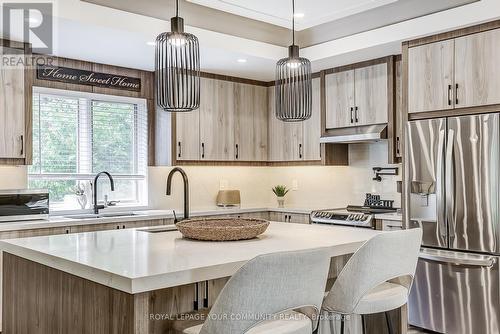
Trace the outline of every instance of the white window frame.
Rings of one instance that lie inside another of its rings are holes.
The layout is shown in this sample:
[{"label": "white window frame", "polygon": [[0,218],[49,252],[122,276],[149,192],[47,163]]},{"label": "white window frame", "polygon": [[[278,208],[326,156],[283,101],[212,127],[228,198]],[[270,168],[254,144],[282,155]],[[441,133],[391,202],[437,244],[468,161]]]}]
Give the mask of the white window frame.
[{"label": "white window frame", "polygon": [[[136,190],[138,201],[120,201],[117,206],[108,210],[139,209],[143,209],[148,207],[148,149],[147,137],[148,139],[147,119],[148,115],[146,99],[92,93],[57,89],[33,86],[33,94],[42,94],[53,95],[77,99],[85,99],[87,113],[79,113],[78,128],[78,140],[77,151],[87,145],[88,154],[91,156],[86,159],[88,163],[87,167],[80,163],[80,152],[77,153],[77,163],[78,173],[55,173],[33,174],[28,174],[28,179],[45,180],[60,180],[93,181],[96,174],[92,172],[92,143],[92,131],[91,124],[92,120],[90,111],[92,102],[103,102],[132,104],[136,105],[138,111],[144,113],[141,117],[145,118],[145,133],[141,135],[136,132],[136,141],[146,141],[135,144],[134,161],[137,173],[128,175],[126,174],[112,175],[114,180],[133,180],[144,181],[141,185],[138,181]],[[51,213],[85,212],[89,210],[68,209],[64,205],[51,205]],[[138,149],[143,148],[146,152],[138,153]],[[87,129],[83,129],[82,124],[86,124]],[[140,153],[143,158],[138,158]],[[143,168],[143,174],[139,171]],[[92,196],[88,195],[90,201]],[[136,128],[137,132],[141,130]]]}]

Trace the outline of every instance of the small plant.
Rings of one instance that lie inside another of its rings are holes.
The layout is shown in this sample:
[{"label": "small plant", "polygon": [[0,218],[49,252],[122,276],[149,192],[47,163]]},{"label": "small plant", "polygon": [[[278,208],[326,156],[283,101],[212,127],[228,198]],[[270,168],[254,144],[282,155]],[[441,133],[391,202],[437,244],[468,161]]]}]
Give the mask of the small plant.
[{"label": "small plant", "polygon": [[273,188],[272,189],[273,193],[278,197],[284,197],[289,191],[286,186],[282,185],[278,185]]}]

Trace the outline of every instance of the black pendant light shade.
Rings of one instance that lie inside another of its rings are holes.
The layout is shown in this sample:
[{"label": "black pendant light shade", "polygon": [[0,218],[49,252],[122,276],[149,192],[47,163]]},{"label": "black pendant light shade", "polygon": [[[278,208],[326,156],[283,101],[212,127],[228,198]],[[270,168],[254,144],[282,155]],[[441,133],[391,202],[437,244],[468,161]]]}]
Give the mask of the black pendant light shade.
[{"label": "black pendant light shade", "polygon": [[[293,43],[289,48],[289,56],[278,61],[276,66],[275,107],[277,119],[288,122],[304,121],[310,118],[312,113],[312,81],[311,64],[309,59],[299,57],[299,46],[294,44],[294,18],[293,21]],[[294,1],[292,0],[293,15],[294,13]]]},{"label": "black pendant light shade", "polygon": [[[188,112],[199,108],[200,102],[200,65],[199,42],[196,36],[184,32],[184,23],[181,17],[177,16],[171,19],[171,28],[172,32],[166,32],[159,35],[156,40],[155,69],[156,78],[157,100],[158,105],[166,111],[173,112]],[[177,10],[178,12],[178,0],[177,1]]]}]

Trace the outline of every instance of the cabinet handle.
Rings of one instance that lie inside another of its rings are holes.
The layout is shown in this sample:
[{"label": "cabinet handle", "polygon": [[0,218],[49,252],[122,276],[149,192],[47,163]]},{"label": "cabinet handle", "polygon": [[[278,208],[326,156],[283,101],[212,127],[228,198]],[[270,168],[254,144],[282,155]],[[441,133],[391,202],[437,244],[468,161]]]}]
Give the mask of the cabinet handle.
[{"label": "cabinet handle", "polygon": [[396,138],[396,153],[399,157],[400,153],[400,138],[398,135]]},{"label": "cabinet handle", "polygon": [[357,124],[359,120],[358,119],[358,108],[356,105],[355,110],[355,121]]},{"label": "cabinet handle", "polygon": [[458,94],[459,84],[457,83],[455,87],[456,87],[455,92],[455,98],[456,96],[455,104],[458,105],[459,103]]},{"label": "cabinet handle", "polygon": [[350,107],[350,113],[351,123],[354,123],[353,113],[354,109],[353,107]]},{"label": "cabinet handle", "polygon": [[299,158],[302,159],[302,144],[299,144]]},{"label": "cabinet handle", "polygon": [[21,146],[20,155],[22,156],[24,153],[24,135],[21,135],[20,138]]},{"label": "cabinet handle", "polygon": [[235,145],[236,151],[236,159],[239,159],[239,145],[237,144]]},{"label": "cabinet handle", "polygon": [[204,143],[200,144],[202,145],[202,159],[205,158],[205,147]]},{"label": "cabinet handle", "polygon": [[181,158],[182,154],[182,148],[180,140],[178,143],[178,157]]},{"label": "cabinet handle", "polygon": [[451,106],[452,104],[451,94],[452,92],[452,85],[448,85],[448,105]]}]

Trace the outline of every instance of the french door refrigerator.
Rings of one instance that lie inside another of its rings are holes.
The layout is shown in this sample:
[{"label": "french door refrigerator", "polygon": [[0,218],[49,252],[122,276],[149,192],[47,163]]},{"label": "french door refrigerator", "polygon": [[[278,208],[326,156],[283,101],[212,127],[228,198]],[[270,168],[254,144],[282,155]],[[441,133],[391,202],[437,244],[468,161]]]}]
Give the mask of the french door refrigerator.
[{"label": "french door refrigerator", "polygon": [[407,125],[405,167],[407,175],[405,183],[406,205],[405,216],[408,228],[419,227],[423,228],[423,241],[416,275],[409,302],[409,324],[441,333],[458,334],[498,334],[500,318],[500,276],[499,271],[500,249],[500,113],[411,121]]}]

